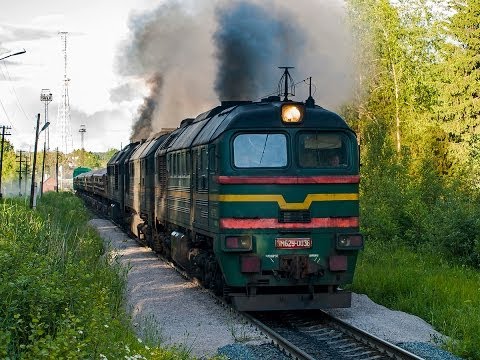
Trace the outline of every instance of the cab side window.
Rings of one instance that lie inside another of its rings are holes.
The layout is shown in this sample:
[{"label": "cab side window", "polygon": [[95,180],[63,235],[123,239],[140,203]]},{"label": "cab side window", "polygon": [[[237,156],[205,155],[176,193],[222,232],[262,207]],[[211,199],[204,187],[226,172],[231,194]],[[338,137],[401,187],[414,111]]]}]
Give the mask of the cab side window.
[{"label": "cab side window", "polygon": [[350,141],[344,134],[328,133],[323,133],[313,132],[311,133],[303,133],[298,136],[298,160],[300,167],[307,168],[344,168],[349,165],[348,152]]}]

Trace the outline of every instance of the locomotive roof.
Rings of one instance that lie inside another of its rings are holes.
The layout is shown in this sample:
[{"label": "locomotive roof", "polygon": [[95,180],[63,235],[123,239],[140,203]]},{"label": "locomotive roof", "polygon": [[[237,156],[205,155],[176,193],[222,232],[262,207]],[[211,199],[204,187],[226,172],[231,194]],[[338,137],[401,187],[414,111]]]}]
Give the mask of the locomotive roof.
[{"label": "locomotive roof", "polygon": [[166,141],[170,134],[168,133],[164,133],[157,135],[158,137],[152,141],[142,154],[142,157],[147,157],[154,153],[161,144]]},{"label": "locomotive roof", "polygon": [[162,132],[154,135],[150,137],[136,149],[129,159],[130,161],[147,157],[156,151],[158,147],[165,141],[170,134],[168,133]]},{"label": "locomotive roof", "polygon": [[168,137],[158,148],[156,152],[155,156],[157,156],[164,153],[168,150],[171,149],[172,146],[178,138],[188,127],[193,121],[193,119],[185,119],[182,123],[180,127],[171,132]]},{"label": "locomotive roof", "polygon": [[[208,143],[212,141],[223,133],[231,129],[241,129],[276,130],[292,127],[292,125],[285,125],[281,120],[281,107],[285,102],[276,101],[274,102],[225,102],[214,108],[199,115],[194,119],[185,119],[178,128],[167,134],[163,133],[155,134],[143,143],[131,143],[118,153],[110,160],[109,165],[118,163],[127,159],[132,160],[148,156],[155,151],[158,156],[168,151],[183,149]],[[301,128],[320,129],[325,130],[342,129],[346,130],[351,129],[342,118],[337,114],[318,106],[305,108],[305,113]]]},{"label": "locomotive roof", "polygon": [[126,161],[131,160],[129,161],[136,159],[140,157],[143,151],[149,144],[151,140],[149,139],[147,140],[143,140],[139,145],[132,153],[128,159],[126,159]]},{"label": "locomotive roof", "polygon": [[139,142],[133,142],[135,143],[130,143],[127,145],[121,150],[116,153],[110,160],[107,165],[107,166],[120,164],[122,162],[127,158],[134,149],[138,146]]},{"label": "locomotive roof", "polygon": [[[200,115],[192,122],[185,126],[185,130],[180,134],[176,138],[170,145],[169,150],[175,150],[208,143],[230,129],[256,129],[271,130],[292,127],[292,125],[285,125],[281,120],[281,105],[286,104],[283,102],[268,102],[250,103],[244,102],[239,105],[224,107],[217,107],[207,112]],[[302,128],[333,129],[350,129],[346,123],[340,116],[335,113],[318,106],[312,108],[306,107],[304,119],[301,125]]]}]

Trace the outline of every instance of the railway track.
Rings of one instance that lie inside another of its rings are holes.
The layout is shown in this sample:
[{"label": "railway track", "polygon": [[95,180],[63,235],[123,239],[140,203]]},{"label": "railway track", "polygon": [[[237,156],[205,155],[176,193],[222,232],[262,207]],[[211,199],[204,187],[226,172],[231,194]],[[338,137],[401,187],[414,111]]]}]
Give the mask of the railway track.
[{"label": "railway track", "polygon": [[246,318],[270,337],[275,344],[294,359],[304,360],[323,359],[350,360],[377,360],[390,359],[413,360],[422,360],[422,358],[334,317],[322,311],[306,311],[304,312],[268,312],[244,314]]},{"label": "railway track", "polygon": [[[315,311],[283,312],[266,312],[250,313],[240,312],[239,315],[243,317],[266,336],[277,347],[290,358],[300,360],[321,360],[325,359],[346,360],[422,360],[424,359],[399,347],[330,315],[321,310]],[[196,279],[191,277],[182,269],[160,255],[161,260],[167,263],[186,279],[194,282],[197,286],[202,287],[201,283]],[[236,312],[230,305],[210,291],[205,289],[213,297],[223,305]]]}]

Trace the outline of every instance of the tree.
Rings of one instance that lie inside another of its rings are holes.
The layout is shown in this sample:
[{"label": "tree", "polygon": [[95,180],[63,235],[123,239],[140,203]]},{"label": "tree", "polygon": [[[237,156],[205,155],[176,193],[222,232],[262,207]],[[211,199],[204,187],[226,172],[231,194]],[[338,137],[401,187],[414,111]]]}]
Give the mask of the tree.
[{"label": "tree", "polygon": [[394,7],[388,0],[347,0],[349,17],[354,37],[357,72],[357,89],[354,101],[347,108],[346,115],[363,140],[366,129],[373,129],[371,123],[377,123],[383,130],[375,134],[391,137],[398,156],[407,154],[416,159],[427,155],[423,143],[430,143],[431,131],[437,120],[432,114],[438,99],[438,93],[434,79],[434,65],[438,60],[438,50],[440,38],[437,30],[438,16],[433,16],[433,11],[427,0],[397,0]]},{"label": "tree", "polygon": [[13,180],[16,176],[16,172],[17,168],[15,151],[12,144],[7,140],[5,138],[4,145],[3,161],[2,170],[2,181],[8,181]]},{"label": "tree", "polygon": [[438,66],[439,86],[441,93],[441,101],[437,109],[437,113],[443,127],[448,134],[448,140],[453,147],[457,161],[460,165],[465,163],[479,167],[480,157],[480,129],[479,125],[480,105],[480,0],[452,0],[452,8],[454,14],[444,24],[444,43],[441,53],[443,62]]},{"label": "tree", "polygon": [[81,166],[88,167],[94,169],[102,168],[106,167],[107,163],[111,158],[118,150],[114,149],[110,149],[106,152],[100,152],[96,153],[84,150],[85,149],[78,149],[71,152],[70,156],[73,160],[74,166]]}]

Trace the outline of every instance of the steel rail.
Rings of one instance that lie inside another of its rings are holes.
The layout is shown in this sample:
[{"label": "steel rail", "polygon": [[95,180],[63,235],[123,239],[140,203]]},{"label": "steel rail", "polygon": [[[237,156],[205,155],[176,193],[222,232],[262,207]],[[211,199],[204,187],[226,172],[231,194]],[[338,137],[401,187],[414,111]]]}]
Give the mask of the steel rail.
[{"label": "steel rail", "polygon": [[264,333],[278,346],[284,351],[290,355],[293,359],[302,360],[315,360],[315,358],[311,356],[290,342],[275,331],[257,319],[253,317],[247,313],[241,312],[240,314],[244,317],[250,322],[254,324],[258,329]]},{"label": "steel rail", "polygon": [[378,351],[393,359],[404,360],[424,360],[424,358],[418,356],[408,351],[386,341],[359,328],[333,316],[321,310],[319,310],[322,316],[326,317],[329,322],[338,330],[352,337],[356,340],[370,347],[372,347]]}]

